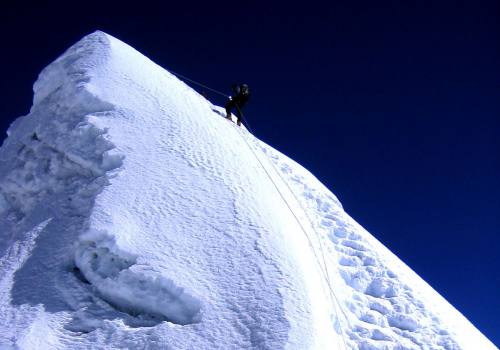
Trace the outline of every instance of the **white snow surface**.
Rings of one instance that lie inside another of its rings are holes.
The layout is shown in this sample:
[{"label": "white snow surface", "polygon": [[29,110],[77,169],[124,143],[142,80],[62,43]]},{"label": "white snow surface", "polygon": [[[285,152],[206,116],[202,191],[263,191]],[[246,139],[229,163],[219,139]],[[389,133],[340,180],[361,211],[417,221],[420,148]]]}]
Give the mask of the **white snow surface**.
[{"label": "white snow surface", "polygon": [[223,112],[181,81],[126,44],[102,32],[95,32],[78,42],[42,71],[34,87],[34,104],[29,114],[14,121],[0,152],[0,348],[25,349],[250,349],[471,350],[486,350],[497,348],[432,288],[344,212],[337,198],[304,168],[221,116]]}]

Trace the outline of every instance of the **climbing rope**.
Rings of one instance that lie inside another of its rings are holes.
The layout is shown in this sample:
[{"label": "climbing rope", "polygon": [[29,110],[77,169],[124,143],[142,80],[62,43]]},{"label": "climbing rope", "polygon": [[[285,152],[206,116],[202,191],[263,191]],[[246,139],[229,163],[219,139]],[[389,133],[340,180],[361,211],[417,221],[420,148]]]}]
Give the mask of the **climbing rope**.
[{"label": "climbing rope", "polygon": [[[197,81],[191,79],[179,73],[175,72],[171,70],[166,70],[170,73],[182,79],[184,79],[196,85],[208,90],[225,97],[229,99],[231,98],[231,96],[219,91],[209,87]],[[242,113],[238,105],[236,103],[236,108],[237,108],[245,123],[247,128],[250,132],[252,134],[254,134],[248,122]]]},{"label": "climbing rope", "polygon": [[[326,280],[329,286],[331,286],[331,279],[329,275],[328,268],[326,261],[323,245],[321,238],[316,231],[313,219],[310,216],[308,212],[302,203],[297,196],[295,192],[288,183],[283,177],[278,170],[273,162],[267,157],[265,158],[271,166],[275,173],[281,180],[288,189],[288,190],[292,195],[297,203],[300,207],[308,220],[311,228],[314,232],[318,240],[319,244],[320,251],[324,268],[323,268]],[[339,307],[345,318],[348,323],[350,322],[338,299],[333,291],[331,291]]]},{"label": "climbing rope", "polygon": [[[239,133],[242,138],[261,166],[282,199],[299,225],[310,245],[318,263],[321,272],[326,281],[331,301],[338,306],[349,325],[350,322],[338,298],[333,290],[331,281],[329,275],[321,239],[315,230],[311,220],[306,211],[291,188],[278,172],[273,163],[271,163],[272,167],[289,190],[305,214],[318,240],[321,254],[321,259],[323,262],[323,266],[321,266],[320,259],[317,254],[309,234],[284,195],[254,150],[243,135],[242,133]],[[339,326],[341,331],[342,340],[346,349],[348,348],[347,345],[342,327],[339,322]]]},{"label": "climbing rope", "polygon": [[185,76],[170,70],[167,71],[169,72],[180,78],[184,79],[196,85],[197,85],[222,96],[229,98],[230,96],[217,90],[211,88],[203,84],[189,78]]},{"label": "climbing rope", "polygon": [[[324,252],[323,245],[319,236],[314,227],[313,221],[297,196],[290,186],[281,175],[275,165],[270,160],[267,156],[266,158],[275,172],[288,189],[299,205],[306,216],[313,231],[318,240],[321,254],[321,258],[324,266],[322,267],[311,239],[304,226],[297,216],[289,203],[256,153],[249,143],[247,139],[242,133],[238,132],[238,133],[244,141],[254,156],[257,160],[283,200],[304,233],[312,249],[314,255],[321,271],[326,281],[332,303],[337,305],[342,313],[348,324],[350,325],[350,321],[342,307],[338,298],[333,290],[331,280],[329,275]],[[247,128],[251,134],[253,134],[248,121],[246,121],[243,114],[238,106],[236,105],[239,113],[245,121]],[[341,329],[342,340],[346,349],[347,349],[347,345],[342,327],[339,322],[340,331]]]},{"label": "climbing rope", "polygon": [[[331,280],[329,276],[326,260],[324,253],[323,246],[321,239],[317,233],[314,227],[313,221],[297,196],[293,190],[288,183],[282,176],[278,170],[273,162],[266,156],[266,159],[273,169],[277,175],[285,185],[296,201],[300,207],[307,218],[312,229],[314,231],[319,243],[324,268],[322,269],[326,279],[329,286],[331,286]],[[243,139],[252,152],[266,172],[266,173],[273,183],[278,191],[280,192],[278,188],[258,157],[243,135],[244,134],[240,134]],[[253,135],[253,132],[250,126],[248,121],[245,119],[243,114],[237,104],[236,107],[239,113],[244,121],[249,132]],[[345,317],[347,322],[349,323],[349,320],[338,299],[333,292],[336,301]],[[290,206],[284,197],[279,193],[301,226],[304,232],[305,231],[300,221],[298,220]]]},{"label": "climbing rope", "polygon": [[[307,212],[288,183],[283,178],[272,162],[266,157],[271,166],[281,180],[286,186],[299,205],[306,216],[313,231],[318,240],[323,263],[322,267],[313,244],[304,226],[295,213],[291,206],[266,168],[244,135],[237,131],[251,152],[257,160],[283,200],[304,233],[310,245],[318,263],[321,271],[326,281],[332,302],[338,306],[343,314],[348,324],[350,324],[349,318],[343,309],[332,287],[321,240],[313,225],[313,221],[309,216]],[[168,71],[171,73],[194,84],[204,88],[227,98],[230,98],[230,96],[198,82],[178,73],[172,71]],[[253,136],[253,131],[238,105],[236,105],[239,114],[245,123],[247,129]],[[347,345],[342,327],[339,322],[341,334],[345,349],[348,349]]]}]

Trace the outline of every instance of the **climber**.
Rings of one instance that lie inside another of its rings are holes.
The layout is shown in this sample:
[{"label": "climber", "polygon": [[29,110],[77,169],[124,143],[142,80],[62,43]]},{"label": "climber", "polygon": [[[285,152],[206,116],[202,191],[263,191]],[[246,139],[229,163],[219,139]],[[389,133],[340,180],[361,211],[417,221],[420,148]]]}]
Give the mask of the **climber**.
[{"label": "climber", "polygon": [[229,100],[225,106],[226,112],[226,118],[231,120],[231,109],[236,108],[237,121],[237,125],[240,126],[241,124],[242,115],[241,110],[248,100],[250,96],[250,92],[249,88],[247,84],[242,84],[238,85],[233,83],[232,88],[234,95],[229,98]]}]

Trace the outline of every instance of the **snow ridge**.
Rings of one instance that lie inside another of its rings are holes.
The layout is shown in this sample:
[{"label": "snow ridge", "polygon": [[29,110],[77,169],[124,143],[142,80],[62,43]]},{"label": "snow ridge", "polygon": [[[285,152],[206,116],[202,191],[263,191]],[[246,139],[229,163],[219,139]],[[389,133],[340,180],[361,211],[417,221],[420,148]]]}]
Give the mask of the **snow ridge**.
[{"label": "snow ridge", "polygon": [[[301,197],[303,201],[298,213],[305,210],[304,214],[328,251],[328,266],[339,266],[332,274],[332,283],[336,293],[342,295],[339,315],[349,316],[342,325],[348,337],[349,348],[365,350],[394,349],[410,350],[423,349],[443,349],[447,350],[474,349],[481,343],[480,349],[496,349],[493,345],[468,322],[464,317],[408,267],[344,212],[337,198],[311,175],[307,170],[262,142],[254,139],[254,144],[268,157],[290,186],[296,197]],[[468,328],[472,334],[455,331]]]},{"label": "snow ridge", "polygon": [[0,347],[63,349],[233,349],[482,350],[497,349],[473,325],[347,214],[336,197],[306,169],[222,117],[225,112],[131,47],[99,31],[82,39],[42,71],[34,87],[34,103],[29,114],[16,120],[9,129],[9,136],[0,149]]},{"label": "snow ridge", "polygon": [[[4,264],[17,266],[8,289],[10,297],[2,300],[21,307],[25,312],[15,317],[16,322],[9,318],[3,319],[11,326],[4,329],[12,329],[12,324],[21,324],[29,331],[0,334],[0,344],[21,346],[32,349],[35,344],[49,348],[57,348],[63,345],[64,331],[59,336],[50,331],[42,337],[38,328],[52,322],[62,317],[52,312],[66,310],[78,295],[67,294],[66,286],[76,277],[70,272],[74,262],[70,253],[75,242],[88,224],[88,219],[95,198],[109,182],[114,170],[122,165],[123,156],[115,152],[115,147],[108,139],[106,130],[98,126],[98,118],[109,118],[115,114],[113,105],[103,101],[89,91],[86,86],[90,80],[88,69],[94,60],[103,58],[106,42],[103,36],[94,36],[92,45],[82,42],[74,46],[41,73],[34,87],[35,92],[34,103],[29,115],[17,119],[8,130],[8,137],[1,148],[0,179],[0,226],[5,230],[1,237]],[[11,254],[8,248],[12,244],[22,251],[30,250],[31,254],[22,258]],[[37,232],[36,245],[31,244],[30,232]],[[46,310],[40,309],[39,305],[44,305]]]}]

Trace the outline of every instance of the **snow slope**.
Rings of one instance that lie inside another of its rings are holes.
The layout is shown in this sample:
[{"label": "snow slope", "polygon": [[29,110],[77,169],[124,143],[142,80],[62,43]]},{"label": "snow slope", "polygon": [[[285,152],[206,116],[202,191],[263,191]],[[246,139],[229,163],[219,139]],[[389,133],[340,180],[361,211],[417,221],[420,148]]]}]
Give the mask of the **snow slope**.
[{"label": "snow slope", "polygon": [[39,349],[359,349],[363,350],[458,349],[497,349],[453,307],[343,211],[338,199],[304,168],[221,117],[222,111],[182,82],[127,45],[102,32],[95,32],[79,41],[42,72],[34,87],[34,103],[29,115],[17,119],[9,128],[9,136],[0,150],[0,343],[4,348]]}]

